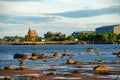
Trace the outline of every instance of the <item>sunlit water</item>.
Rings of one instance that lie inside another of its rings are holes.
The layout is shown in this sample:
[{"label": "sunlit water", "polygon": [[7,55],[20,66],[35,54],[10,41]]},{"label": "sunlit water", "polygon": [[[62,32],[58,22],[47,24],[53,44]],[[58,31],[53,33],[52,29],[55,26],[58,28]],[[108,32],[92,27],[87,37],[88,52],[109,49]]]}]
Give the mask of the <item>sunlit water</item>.
[{"label": "sunlit water", "polygon": [[[54,53],[55,52],[60,52],[62,54],[66,53],[64,51],[65,49],[69,49],[71,51],[67,53],[70,54],[75,54],[75,56],[62,58],[57,58],[57,59],[55,58],[49,59],[49,62],[45,62],[42,60],[26,60],[27,65],[26,63],[25,67],[26,67],[34,69],[42,70],[46,70],[51,68],[51,65],[55,65],[64,64],[66,63],[68,58],[71,58],[75,60],[75,61],[88,62],[95,62],[99,60],[102,60],[104,62],[111,62],[115,60],[120,61],[120,57],[115,56],[117,55],[111,55],[115,52],[117,52],[114,49],[115,46],[119,48],[118,49],[117,51],[120,51],[120,45],[110,44],[89,44],[85,45],[0,45],[0,68],[2,68],[6,66],[11,65],[15,67],[17,67],[19,66],[19,62],[15,59],[13,57],[14,54],[17,53],[22,53],[31,55],[34,52],[40,52],[46,55],[52,56]],[[92,68],[93,66],[91,67],[90,66],[92,65],[86,65],[88,66],[91,68],[86,68],[81,68],[83,69],[77,68],[66,66],[53,66],[52,68],[57,70],[59,74],[60,71],[61,72],[65,72],[77,70],[90,70],[94,69]],[[111,68],[109,69],[116,70],[120,70],[120,65],[109,65],[111,66],[107,65]],[[87,48],[89,47],[93,47],[94,48],[94,52],[90,53],[87,52]],[[98,52],[97,50],[96,52],[96,48],[99,48]],[[96,54],[97,51],[99,54],[99,56],[97,55]]]}]

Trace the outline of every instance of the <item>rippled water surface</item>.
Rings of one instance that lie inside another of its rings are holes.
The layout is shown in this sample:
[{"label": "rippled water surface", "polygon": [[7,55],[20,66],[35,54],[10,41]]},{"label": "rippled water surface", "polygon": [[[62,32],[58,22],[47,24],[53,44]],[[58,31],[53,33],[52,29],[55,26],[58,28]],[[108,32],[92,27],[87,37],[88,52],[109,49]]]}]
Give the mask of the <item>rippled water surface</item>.
[{"label": "rippled water surface", "polygon": [[[75,56],[71,57],[62,58],[54,59],[54,58],[49,60],[49,62],[47,63],[42,60],[35,61],[29,60],[25,60],[27,61],[27,65],[25,66],[32,65],[30,64],[35,65],[43,65],[47,64],[50,65],[57,64],[61,64],[66,63],[66,62],[68,58],[72,58],[77,61],[88,62],[94,61],[101,60],[104,62],[113,62],[111,61],[116,60],[120,61],[120,58],[115,55],[112,55],[113,52],[115,52],[114,47],[116,46],[118,47],[118,51],[120,51],[120,45],[110,44],[89,44],[85,45],[0,45],[0,67],[5,67],[3,66],[11,65],[18,66],[18,61],[13,59],[13,55],[16,53],[22,53],[31,55],[34,52],[40,52],[46,55],[52,56],[54,53],[55,52],[61,52],[59,53],[64,54],[64,50],[67,49],[71,50],[70,51],[69,54],[75,54]],[[94,52],[90,53],[87,52],[87,48],[89,47],[93,47],[94,49]],[[98,51],[99,55],[100,56],[96,55],[96,51],[95,49],[98,48],[100,49]]]},{"label": "rippled water surface", "polygon": [[[19,53],[31,55],[34,52],[40,52],[46,55],[53,56],[54,52],[60,52],[62,54],[66,53],[63,51],[66,49],[70,50],[71,51],[67,53],[69,54],[73,54],[76,56],[70,56],[63,58],[53,58],[49,59],[49,62],[44,62],[44,60],[26,60],[26,62],[25,67],[33,69],[42,70],[46,70],[51,69],[56,70],[56,73],[60,73],[65,74],[75,70],[79,70],[85,72],[91,70],[93,70],[93,67],[97,65],[96,64],[92,65],[84,65],[85,68],[81,68],[77,66],[71,66],[65,65],[65,62],[66,64],[68,58],[71,58],[75,60],[75,61],[88,62],[97,62],[98,60],[102,60],[104,62],[110,62],[115,61],[115,60],[120,62],[120,57],[118,57],[115,55],[112,54],[115,52],[120,52],[120,43],[119,45],[111,44],[89,44],[85,45],[0,45],[0,68],[4,68],[6,66],[11,65],[15,67],[19,67],[19,63],[18,60],[14,59],[13,57],[15,53]],[[107,64],[108,67],[112,70],[120,70],[120,65],[118,64]],[[115,77],[120,77],[120,76],[116,75],[106,75],[108,76],[103,75],[99,75],[99,77],[112,77],[111,80],[116,79],[120,79]],[[94,48],[94,52],[90,53],[87,52],[87,48],[88,48],[90,47]],[[56,79],[64,79],[64,77],[56,77]],[[114,46],[115,47],[119,48],[116,50],[114,50]],[[91,73],[87,72],[89,73],[88,74],[93,75],[95,74]],[[99,48],[98,52],[96,49],[96,48]],[[60,64],[64,64],[64,65],[60,65]],[[97,52],[97,54],[95,53]],[[106,65],[105,63],[104,65]]]}]

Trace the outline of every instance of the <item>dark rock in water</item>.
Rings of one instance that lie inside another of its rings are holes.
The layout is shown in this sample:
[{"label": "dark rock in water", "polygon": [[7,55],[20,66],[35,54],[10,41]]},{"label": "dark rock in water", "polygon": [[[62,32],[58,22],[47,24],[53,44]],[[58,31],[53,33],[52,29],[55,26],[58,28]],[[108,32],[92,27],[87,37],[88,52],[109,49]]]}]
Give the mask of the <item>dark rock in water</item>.
[{"label": "dark rock in water", "polygon": [[120,57],[120,52],[119,53],[118,51],[117,56]]},{"label": "dark rock in water", "polygon": [[62,54],[62,56],[75,56],[75,54],[68,54],[64,53],[66,54]]},{"label": "dark rock in water", "polygon": [[117,53],[112,53],[112,55],[117,55]]},{"label": "dark rock in water", "polygon": [[17,59],[21,58],[24,59],[30,59],[30,55],[23,54],[17,53],[15,55],[14,53],[14,58]]},{"label": "dark rock in water", "polygon": [[31,59],[33,60],[37,60],[38,58],[38,56],[32,56]]},{"label": "dark rock in water", "polygon": [[6,70],[13,70],[14,69],[13,66],[12,67],[11,65],[4,68]]},{"label": "dark rock in water", "polygon": [[35,52],[31,54],[33,55],[31,56],[41,56],[43,54],[39,52]]},{"label": "dark rock in water", "polygon": [[67,62],[67,64],[74,64],[76,62],[72,59],[68,59]]},{"label": "dark rock in water", "polygon": [[25,60],[21,58],[17,59],[19,60],[21,66],[26,64]]},{"label": "dark rock in water", "polygon": [[15,69],[18,70],[22,70],[20,71],[27,70],[27,68],[21,67]]},{"label": "dark rock in water", "polygon": [[49,62],[49,60],[44,60],[44,62]]},{"label": "dark rock in water", "polygon": [[70,50],[66,49],[65,48],[64,52],[70,52]]},{"label": "dark rock in water", "polygon": [[58,52],[55,52],[53,56],[56,57],[60,57],[62,55]]},{"label": "dark rock in water", "polygon": [[95,50],[91,47],[89,47],[88,49],[87,47],[87,52],[93,52]]},{"label": "dark rock in water", "polygon": [[115,60],[111,63],[116,64],[120,64],[120,62],[117,60]]},{"label": "dark rock in water", "polygon": [[53,72],[49,72],[51,73],[45,74],[48,75],[57,75]]},{"label": "dark rock in water", "polygon": [[14,78],[6,77],[2,80],[14,80]]},{"label": "dark rock in water", "polygon": [[74,71],[71,73],[76,74],[81,74],[81,72],[79,71]]}]

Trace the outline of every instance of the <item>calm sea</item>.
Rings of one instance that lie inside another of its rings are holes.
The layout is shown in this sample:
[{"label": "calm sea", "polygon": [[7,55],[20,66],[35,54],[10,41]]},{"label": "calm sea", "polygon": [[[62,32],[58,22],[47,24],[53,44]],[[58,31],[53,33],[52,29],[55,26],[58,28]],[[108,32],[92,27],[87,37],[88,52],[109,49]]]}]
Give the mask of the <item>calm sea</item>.
[{"label": "calm sea", "polygon": [[[31,55],[34,52],[40,52],[46,55],[52,56],[54,53],[55,52],[61,52],[59,53],[64,54],[64,50],[67,49],[71,50],[70,51],[69,54],[75,54],[75,56],[71,57],[62,58],[54,59],[54,58],[49,60],[49,62],[47,62],[47,63],[42,60],[36,60],[38,61],[30,60],[26,60],[27,64],[25,66],[29,67],[35,65],[35,66],[38,65],[53,65],[62,64],[66,63],[67,59],[70,58],[71,58],[77,61],[88,62],[102,60],[104,62],[113,62],[111,61],[116,60],[120,61],[120,58],[115,55],[112,55],[113,52],[117,52],[114,49],[115,46],[119,48],[118,49],[117,51],[120,51],[120,45],[110,44],[91,44],[83,45],[79,44],[81,45],[0,45],[0,66],[1,68],[9,65],[12,65],[16,67],[20,64],[19,63],[17,60],[13,59],[13,55],[16,53],[22,53]],[[87,49],[88,47],[92,47],[94,48],[94,52],[90,53],[87,53]],[[95,52],[96,52],[96,48],[100,48],[99,49],[97,52],[99,53],[99,57]],[[36,68],[37,70],[37,67]]]}]

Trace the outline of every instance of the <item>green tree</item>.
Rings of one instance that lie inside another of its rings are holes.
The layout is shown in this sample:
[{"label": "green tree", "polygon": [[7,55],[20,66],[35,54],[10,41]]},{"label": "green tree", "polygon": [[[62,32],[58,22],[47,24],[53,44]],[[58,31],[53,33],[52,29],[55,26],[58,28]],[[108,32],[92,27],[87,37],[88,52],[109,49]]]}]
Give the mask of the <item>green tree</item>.
[{"label": "green tree", "polygon": [[117,39],[117,34],[113,33],[109,33],[109,40],[112,41],[116,41]]},{"label": "green tree", "polygon": [[105,33],[101,35],[102,41],[108,41],[109,40],[109,36],[108,33]]},{"label": "green tree", "polygon": [[75,37],[71,35],[67,37],[67,40],[75,40]]}]

